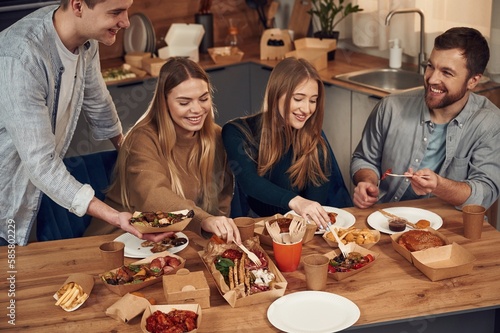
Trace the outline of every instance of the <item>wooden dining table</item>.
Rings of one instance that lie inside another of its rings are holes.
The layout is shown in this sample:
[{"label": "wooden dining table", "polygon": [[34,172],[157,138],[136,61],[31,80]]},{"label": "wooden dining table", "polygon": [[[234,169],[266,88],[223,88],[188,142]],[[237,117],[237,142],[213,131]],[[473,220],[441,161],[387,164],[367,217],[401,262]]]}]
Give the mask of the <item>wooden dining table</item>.
[{"label": "wooden dining table", "polygon": [[[433,282],[392,248],[390,235],[382,234],[380,241],[370,249],[379,254],[373,266],[345,280],[328,279],[326,291],[345,297],[355,303],[360,310],[360,318],[346,331],[359,332],[499,332],[500,324],[495,318],[500,308],[500,233],[485,221],[481,239],[472,241],[463,237],[462,212],[437,198],[427,199],[377,205],[368,209],[343,208],[356,217],[355,227],[368,227],[367,217],[378,209],[393,207],[412,207],[424,209],[438,214],[444,221],[439,231],[451,242],[456,242],[475,256],[474,268],[470,274]],[[99,251],[99,244],[117,238],[116,234],[32,243],[25,246],[0,246],[2,266],[0,309],[0,331],[11,330],[30,332],[140,332],[140,315],[126,323],[105,315],[106,309],[121,298],[110,292],[99,278],[99,274],[104,272]],[[268,319],[267,311],[273,300],[244,307],[231,307],[220,294],[211,275],[202,262],[198,253],[205,240],[199,236],[186,231],[190,239],[188,247],[176,254],[186,259],[185,267],[191,271],[203,271],[210,288],[210,308],[202,309],[202,319],[198,332],[279,332]],[[66,312],[55,304],[53,294],[72,273],[86,273],[94,276],[95,284],[89,298],[82,307],[73,312]],[[306,290],[305,274],[301,263],[296,271],[282,274],[288,282],[285,295]],[[321,236],[317,235],[304,245],[302,256],[313,253],[326,253],[333,250]],[[156,299],[158,304],[166,304],[162,283],[157,283],[141,290],[146,297]],[[272,246],[262,245],[273,260]],[[330,320],[338,320],[336,313],[331,313]],[[127,264],[139,259],[125,258]]]}]

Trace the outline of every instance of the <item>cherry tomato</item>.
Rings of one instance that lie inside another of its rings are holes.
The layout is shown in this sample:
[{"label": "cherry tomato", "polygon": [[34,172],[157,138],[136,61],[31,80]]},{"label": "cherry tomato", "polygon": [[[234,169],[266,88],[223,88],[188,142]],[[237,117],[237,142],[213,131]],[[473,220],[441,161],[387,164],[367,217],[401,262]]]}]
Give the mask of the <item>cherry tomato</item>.
[{"label": "cherry tomato", "polygon": [[367,254],[365,257],[365,259],[368,263],[374,261],[375,259],[371,254]]}]

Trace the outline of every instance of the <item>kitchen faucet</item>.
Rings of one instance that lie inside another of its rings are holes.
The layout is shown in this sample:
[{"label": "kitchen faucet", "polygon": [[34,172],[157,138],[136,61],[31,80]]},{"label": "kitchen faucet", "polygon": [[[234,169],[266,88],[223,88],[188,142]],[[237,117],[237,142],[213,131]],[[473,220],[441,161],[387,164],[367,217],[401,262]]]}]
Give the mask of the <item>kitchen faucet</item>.
[{"label": "kitchen faucet", "polygon": [[386,17],[385,23],[387,27],[388,26],[393,15],[403,13],[418,13],[420,16],[420,50],[418,58],[418,66],[417,70],[419,74],[424,74],[427,63],[426,57],[424,49],[424,41],[425,37],[424,28],[424,15],[423,11],[417,8],[407,8],[405,9],[398,9],[390,11]]}]

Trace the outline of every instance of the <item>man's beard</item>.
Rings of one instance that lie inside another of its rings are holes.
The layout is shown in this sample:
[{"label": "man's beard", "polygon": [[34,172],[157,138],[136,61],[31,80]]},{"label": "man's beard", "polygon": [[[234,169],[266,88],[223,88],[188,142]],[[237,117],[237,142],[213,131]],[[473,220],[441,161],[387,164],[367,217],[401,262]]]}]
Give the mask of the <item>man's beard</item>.
[{"label": "man's beard", "polygon": [[451,94],[447,91],[444,95],[444,97],[438,100],[435,100],[435,97],[431,96],[429,92],[430,87],[428,85],[425,90],[425,102],[429,109],[441,109],[449,106],[463,98],[467,92],[467,87],[464,83],[461,90],[455,94]]}]

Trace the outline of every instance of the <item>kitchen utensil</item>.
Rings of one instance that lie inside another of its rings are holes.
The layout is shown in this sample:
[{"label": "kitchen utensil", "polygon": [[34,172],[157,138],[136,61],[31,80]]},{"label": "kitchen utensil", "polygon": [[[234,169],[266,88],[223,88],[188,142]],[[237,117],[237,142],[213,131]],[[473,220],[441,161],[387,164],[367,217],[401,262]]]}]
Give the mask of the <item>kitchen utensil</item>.
[{"label": "kitchen utensil", "polygon": [[269,221],[265,221],[265,225],[267,230],[273,241],[277,243],[281,243],[283,242],[282,239],[280,232],[280,228],[277,222],[275,222],[272,224],[269,223]]},{"label": "kitchen utensil", "polygon": [[421,176],[413,175],[414,174],[405,175],[389,173],[385,175],[387,176],[394,177],[403,177],[408,178],[419,177],[423,179],[428,179],[431,178],[427,175],[423,175]]},{"label": "kitchen utensil", "polygon": [[262,262],[261,261],[257,256],[257,255],[249,250],[242,244],[240,244],[236,243],[237,246],[247,254],[249,259],[255,264],[259,266],[262,266]]},{"label": "kitchen utensil", "polygon": [[303,239],[305,233],[307,228],[307,224],[305,220],[298,218],[294,218],[290,224],[289,230],[290,238],[291,243],[294,243]]},{"label": "kitchen utensil", "polygon": [[246,0],[246,4],[251,8],[256,10],[258,14],[260,20],[263,25],[264,29],[268,29],[267,22],[266,14],[264,10],[264,8],[267,4],[267,0]]},{"label": "kitchen utensil", "polygon": [[338,246],[344,257],[345,258],[347,258],[347,256],[349,253],[350,252],[347,246],[343,244],[343,243],[338,236],[338,232],[337,228],[331,228],[334,230],[331,230],[338,244]]},{"label": "kitchen utensil", "polygon": [[279,6],[279,2],[277,1],[272,1],[269,5],[266,15],[268,29],[274,27],[274,21],[276,13],[278,10]]},{"label": "kitchen utensil", "polygon": [[288,26],[288,29],[294,31],[294,39],[298,39],[306,37],[308,34],[309,28],[311,21],[311,16],[308,12],[311,8],[311,0],[295,0]]}]

